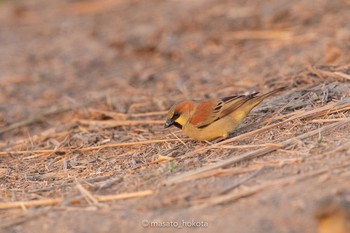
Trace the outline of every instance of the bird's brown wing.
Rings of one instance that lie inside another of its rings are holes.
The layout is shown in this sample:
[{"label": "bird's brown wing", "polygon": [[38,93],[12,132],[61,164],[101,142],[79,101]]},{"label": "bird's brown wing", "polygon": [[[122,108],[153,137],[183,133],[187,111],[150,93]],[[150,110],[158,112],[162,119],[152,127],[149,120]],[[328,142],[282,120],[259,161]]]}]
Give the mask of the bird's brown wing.
[{"label": "bird's brown wing", "polygon": [[200,102],[197,107],[195,112],[191,118],[190,121],[191,124],[199,128],[204,127],[221,118],[231,113],[237,109],[248,100],[255,97],[256,93],[250,95],[232,96],[223,98],[219,100],[212,99]]},{"label": "bird's brown wing", "polygon": [[222,98],[221,101],[223,102],[222,107],[219,118],[221,118],[235,111],[240,107],[246,102],[251,99],[256,98],[256,95],[260,92],[258,92],[248,95],[233,96]]}]

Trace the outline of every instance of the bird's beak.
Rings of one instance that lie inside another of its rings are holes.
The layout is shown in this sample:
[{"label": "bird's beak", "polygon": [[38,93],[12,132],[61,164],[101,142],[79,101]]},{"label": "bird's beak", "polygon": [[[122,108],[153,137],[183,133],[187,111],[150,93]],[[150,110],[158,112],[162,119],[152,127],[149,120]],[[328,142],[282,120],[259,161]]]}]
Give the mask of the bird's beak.
[{"label": "bird's beak", "polygon": [[165,123],[164,128],[167,128],[173,125],[175,122],[173,119],[167,119]]}]

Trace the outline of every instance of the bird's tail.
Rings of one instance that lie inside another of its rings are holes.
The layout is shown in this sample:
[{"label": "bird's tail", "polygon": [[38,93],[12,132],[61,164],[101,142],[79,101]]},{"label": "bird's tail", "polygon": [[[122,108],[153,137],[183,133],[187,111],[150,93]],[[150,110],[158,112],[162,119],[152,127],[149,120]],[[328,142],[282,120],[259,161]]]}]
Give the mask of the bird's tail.
[{"label": "bird's tail", "polygon": [[249,110],[249,111],[261,103],[264,99],[284,90],[287,89],[287,86],[284,86],[271,91],[261,95],[258,95],[254,96],[248,100],[247,101],[245,105],[246,105]]},{"label": "bird's tail", "polygon": [[282,91],[287,89],[287,86],[283,86],[285,87],[281,87],[271,91],[262,95],[258,96],[257,95],[257,99],[261,99],[261,101],[270,96]]}]

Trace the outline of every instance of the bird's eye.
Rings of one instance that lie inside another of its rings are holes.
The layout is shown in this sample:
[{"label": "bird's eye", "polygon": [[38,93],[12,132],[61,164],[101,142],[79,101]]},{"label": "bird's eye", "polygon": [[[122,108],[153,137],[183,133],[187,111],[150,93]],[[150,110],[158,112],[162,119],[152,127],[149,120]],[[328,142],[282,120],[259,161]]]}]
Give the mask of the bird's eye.
[{"label": "bird's eye", "polygon": [[173,119],[177,119],[180,115],[180,113],[176,112],[175,112],[173,116]]}]

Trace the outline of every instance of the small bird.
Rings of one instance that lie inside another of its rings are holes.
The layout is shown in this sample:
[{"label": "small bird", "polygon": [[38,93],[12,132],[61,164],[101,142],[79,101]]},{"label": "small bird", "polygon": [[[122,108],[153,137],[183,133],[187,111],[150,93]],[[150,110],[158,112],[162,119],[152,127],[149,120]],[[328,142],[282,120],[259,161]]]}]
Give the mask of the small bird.
[{"label": "small bird", "polygon": [[228,137],[233,130],[235,130],[252,109],[262,102],[266,98],[285,89],[287,87],[282,87],[262,95],[258,95],[259,92],[248,95],[231,96],[220,99],[210,99],[197,102],[187,100],[175,105],[169,110],[164,128],[167,128],[173,125],[183,130],[183,133],[192,138],[199,141],[211,141],[217,139],[224,139]]}]

